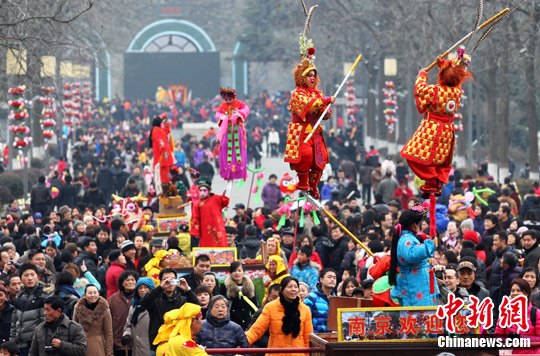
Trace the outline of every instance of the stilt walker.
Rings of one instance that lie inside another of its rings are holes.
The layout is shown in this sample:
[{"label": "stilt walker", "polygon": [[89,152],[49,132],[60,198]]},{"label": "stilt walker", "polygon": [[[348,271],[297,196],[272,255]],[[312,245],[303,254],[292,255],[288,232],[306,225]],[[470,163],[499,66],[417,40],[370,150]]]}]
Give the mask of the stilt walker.
[{"label": "stilt walker", "polygon": [[172,176],[170,170],[172,166],[175,162],[173,150],[174,144],[172,137],[169,123],[167,121],[167,114],[164,113],[153,119],[152,128],[149,137],[149,146],[153,149],[154,187],[157,195],[166,194],[169,190],[171,180]]},{"label": "stilt walker", "polygon": [[[407,162],[412,171],[426,183],[419,188],[424,199],[429,197],[432,205],[436,196],[440,196],[442,185],[448,183],[449,174],[451,170],[455,143],[454,128],[454,116],[460,105],[460,100],[463,93],[462,86],[465,81],[473,78],[468,69],[472,57],[467,54],[464,47],[459,47],[462,43],[469,42],[477,31],[487,27],[487,29],[481,36],[474,47],[473,52],[499,22],[508,16],[524,3],[522,2],[510,9],[506,8],[495,15],[485,22],[480,24],[483,12],[483,0],[480,0],[475,24],[473,30],[440,56],[437,60],[426,68],[419,71],[414,88],[415,101],[418,110],[424,117],[419,127],[401,151],[401,155]],[[428,73],[437,64],[439,68],[438,84],[428,84]],[[456,47],[456,52],[452,59],[445,59]]]},{"label": "stilt walker", "polygon": [[[335,97],[325,96],[323,92],[318,88],[320,80],[315,63],[315,50],[311,39],[307,39],[306,35],[311,17],[316,6],[312,6],[308,12],[303,32],[300,37],[300,46],[301,62],[297,64],[293,71],[296,87],[291,96],[289,107],[292,117],[288,128],[286,148],[284,161],[290,164],[291,169],[296,171],[298,178],[298,189],[311,194],[317,200],[320,196],[317,186],[321,178],[325,165],[329,161],[328,154],[321,127],[315,128],[315,124],[328,105],[335,101]],[[323,119],[328,120],[331,116],[331,110],[329,110]],[[304,140],[309,134],[313,135],[305,144]]]},{"label": "stilt walker", "polygon": [[242,101],[236,98],[236,93],[235,89],[227,87],[220,87],[220,94],[224,101],[217,110],[216,117],[219,127],[216,140],[220,142],[220,152],[219,161],[220,175],[224,180],[231,181],[237,179],[245,180],[247,177],[247,146],[246,133],[244,127],[245,121],[248,116],[250,111],[248,106]]},{"label": "stilt walker", "polygon": [[455,143],[454,130],[454,115],[458,110],[462,93],[462,85],[467,79],[471,79],[473,75],[466,69],[470,62],[470,57],[465,52],[463,47],[458,52],[456,58],[448,60],[442,58],[438,60],[439,71],[437,84],[428,84],[428,72],[424,69],[420,70],[415,82],[414,91],[416,105],[418,110],[424,117],[419,127],[401,151],[401,156],[406,159],[409,166],[414,173],[426,183],[419,188],[424,198],[428,198],[430,194],[440,195],[443,184],[448,183],[448,178],[451,170]]}]

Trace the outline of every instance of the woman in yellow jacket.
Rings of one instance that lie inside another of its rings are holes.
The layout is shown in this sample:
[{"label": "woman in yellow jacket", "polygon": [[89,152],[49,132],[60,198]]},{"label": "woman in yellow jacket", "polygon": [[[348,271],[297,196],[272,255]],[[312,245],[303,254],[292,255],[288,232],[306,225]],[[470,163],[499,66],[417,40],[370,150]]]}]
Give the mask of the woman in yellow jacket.
[{"label": "woman in yellow jacket", "polygon": [[[266,304],[260,316],[246,333],[247,339],[250,345],[262,337],[269,328],[270,334],[268,345],[269,348],[301,347],[309,347],[309,335],[313,332],[313,328],[311,312],[307,306],[300,302],[299,295],[299,284],[297,279],[289,276],[281,280],[281,290],[278,299]],[[271,356],[275,355],[282,356],[289,355],[289,353],[281,354],[266,354]],[[303,355],[309,355],[309,352]]]}]

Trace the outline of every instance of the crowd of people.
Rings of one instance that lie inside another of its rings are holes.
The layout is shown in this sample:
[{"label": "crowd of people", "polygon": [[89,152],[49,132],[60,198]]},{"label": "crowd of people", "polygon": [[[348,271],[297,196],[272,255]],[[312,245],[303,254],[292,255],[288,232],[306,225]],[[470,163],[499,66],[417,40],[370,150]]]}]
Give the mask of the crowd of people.
[{"label": "crowd of people", "polygon": [[[539,271],[540,186],[535,182],[527,192],[520,192],[510,178],[501,185],[493,181],[482,166],[473,178],[454,167],[437,203],[436,237],[430,237],[430,221],[417,206],[421,202],[406,163],[387,157],[382,159],[374,146],[365,151],[356,134],[331,133],[327,139],[330,163],[318,188],[328,211],[377,256],[373,259],[331,219],[319,212],[307,214],[300,225],[293,214],[283,220],[279,209],[287,202],[273,174],[263,188],[261,206],[253,208],[237,204],[234,217],[224,222],[228,246],[237,248],[239,260],[232,262],[224,280],[212,270],[209,255],[198,255],[189,273],[180,275],[177,268],[189,264],[190,248],[181,248],[187,235],[191,247],[197,246],[197,238],[190,238],[189,226],[180,226],[163,235],[157,232],[155,215],[159,212],[159,199],[152,184],[151,155],[147,137],[151,122],[164,108],[153,102],[101,102],[91,125],[83,122],[76,130],[77,141],[69,160],[64,156],[32,187],[29,207],[19,205],[16,199],[8,205],[0,221],[0,349],[23,355],[59,354],[86,355],[137,355],[162,354],[174,346],[176,354],[203,352],[198,345],[210,348],[261,347],[307,347],[310,332],[326,332],[330,298],[335,295],[371,299],[376,306],[440,305],[447,302],[449,293],[466,301],[472,294],[481,300],[490,296],[497,306],[504,296],[525,295],[530,303],[529,313],[537,313],[540,306]],[[249,158],[283,153],[287,118],[288,95],[279,93],[272,98],[265,93],[248,101],[252,113],[247,121]],[[211,129],[201,140],[187,133],[175,146],[176,178],[185,189],[178,192],[186,198],[200,174],[212,177],[217,166],[214,133]],[[169,111],[172,125],[209,119],[219,102],[195,100]],[[142,207],[137,221],[128,221],[113,209],[118,199],[112,195],[134,198]],[[263,290],[258,290],[242,260],[262,260],[261,241],[265,241],[267,260],[262,278]],[[418,265],[435,272],[434,289],[417,298],[418,290],[431,284],[412,274]],[[409,240],[425,247],[415,260],[396,260]],[[532,323],[529,331],[523,334],[540,341],[540,330]],[[508,334],[516,331],[494,327],[486,332]],[[396,276],[397,267],[407,276]],[[405,277],[416,283],[403,283]]]}]

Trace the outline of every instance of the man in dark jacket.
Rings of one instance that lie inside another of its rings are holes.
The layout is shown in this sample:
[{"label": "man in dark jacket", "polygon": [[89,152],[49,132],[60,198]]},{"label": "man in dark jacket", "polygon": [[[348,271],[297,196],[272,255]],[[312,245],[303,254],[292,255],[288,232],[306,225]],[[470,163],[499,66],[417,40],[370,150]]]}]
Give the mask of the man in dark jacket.
[{"label": "man in dark jacket", "polygon": [[538,274],[538,262],[540,259],[540,248],[538,245],[538,241],[537,234],[536,230],[528,230],[522,233],[521,242],[524,249],[525,254],[525,258],[523,267],[525,268],[530,267],[535,269]]},{"label": "man in dark jacket", "polygon": [[[160,327],[164,321],[163,317],[166,312],[180,308],[185,302],[193,303],[198,305],[198,301],[197,297],[193,292],[184,278],[176,279],[176,273],[174,269],[166,268],[159,272],[160,286],[152,290],[144,296],[140,303],[149,313],[149,323],[148,332],[149,340],[154,340]],[[158,346],[151,344],[151,349],[155,351]]]},{"label": "man in dark jacket", "polygon": [[14,310],[11,323],[10,334],[10,339],[14,339],[22,354],[27,354],[30,349],[32,341],[36,328],[44,319],[44,300],[52,294],[52,290],[45,292],[43,283],[39,282],[39,271],[37,266],[31,263],[24,263],[19,270],[19,274],[23,287],[14,302]]},{"label": "man in dark jacket", "polygon": [[331,237],[332,247],[325,246],[325,257],[328,261],[322,261],[324,266],[332,268],[337,272],[338,280],[338,284],[341,280],[341,273],[340,269],[341,267],[341,263],[344,258],[345,254],[348,250],[348,244],[349,238],[345,236],[343,230],[338,226],[336,225],[331,228]]},{"label": "man in dark jacket", "polygon": [[44,305],[44,313],[45,321],[38,325],[33,336],[31,347],[29,354],[31,356],[59,355],[82,356],[86,356],[87,340],[86,335],[81,325],[70,320],[63,312],[63,302],[61,298],[56,296],[45,298]]},{"label": "man in dark jacket", "polygon": [[51,206],[50,206],[52,198],[50,193],[50,189],[44,184],[46,180],[44,176],[40,176],[37,183],[32,187],[31,192],[31,208],[34,213],[39,212],[45,215],[50,210]]},{"label": "man in dark jacket", "polygon": [[257,234],[257,228],[252,225],[247,225],[245,229],[245,237],[238,244],[244,254],[241,258],[246,258],[255,259],[256,255],[260,248],[260,240]]},{"label": "man in dark jacket", "polygon": [[105,198],[107,205],[111,199],[111,195],[114,191],[114,185],[112,184],[113,180],[113,175],[111,169],[107,165],[107,161],[101,161],[100,168],[97,174],[97,186],[94,187],[99,189],[103,194]]},{"label": "man in dark jacket", "polygon": [[467,256],[462,258],[458,266],[457,271],[458,269],[459,285],[464,288],[465,288],[468,294],[476,296],[480,301],[480,302],[484,299],[489,296],[488,290],[482,287],[475,281],[476,275],[476,259]]},{"label": "man in dark jacket", "polygon": [[[211,271],[211,262],[209,256],[205,254],[201,254],[195,258],[193,272],[186,276],[185,278],[191,289],[195,290],[196,287],[202,284],[203,277],[205,273]],[[217,284],[212,292],[212,295],[216,295],[219,294],[219,287]]]},{"label": "man in dark jacket", "polygon": [[507,245],[508,236],[505,231],[500,231],[493,234],[493,245],[496,249],[495,251],[496,257],[492,264],[490,280],[491,281],[490,288],[490,296],[495,304],[496,306],[500,303],[502,296],[500,288],[502,280],[501,276],[502,274],[502,268],[501,259],[505,253],[511,251],[515,253],[515,249]]},{"label": "man in dark jacket", "polygon": [[111,194],[108,195],[98,188],[98,184],[95,182],[91,182],[89,188],[85,193],[83,197],[83,203],[88,206],[88,205],[92,205],[96,207],[102,205],[106,205],[108,199],[110,202]]},{"label": "man in dark jacket", "polygon": [[74,263],[80,268],[83,263],[86,265],[88,271],[95,277],[97,277],[97,266],[98,262],[97,253],[97,246],[95,240],[89,237],[83,237],[80,243],[80,247],[83,249],[74,260]]},{"label": "man in dark jacket", "polygon": [[66,205],[70,207],[74,207],[75,205],[75,200],[77,196],[77,188],[71,184],[72,180],[72,176],[68,175],[64,177],[65,181],[65,185],[64,183],[60,188],[60,201],[59,205]]}]

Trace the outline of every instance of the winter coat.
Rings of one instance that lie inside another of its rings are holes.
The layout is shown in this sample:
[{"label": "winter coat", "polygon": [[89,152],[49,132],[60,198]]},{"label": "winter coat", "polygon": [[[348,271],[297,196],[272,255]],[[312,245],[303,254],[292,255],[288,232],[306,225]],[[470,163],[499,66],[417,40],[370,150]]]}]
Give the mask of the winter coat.
[{"label": "winter coat", "polygon": [[115,262],[111,262],[110,266],[106,273],[107,298],[107,301],[114,294],[118,291],[118,280],[120,276],[126,269],[126,267]]},{"label": "winter coat", "polygon": [[259,250],[260,246],[260,241],[258,237],[256,236],[246,236],[242,241],[238,243],[238,246],[242,246],[244,248],[241,250],[245,251],[245,256],[241,256],[241,258],[246,258],[255,259]]},{"label": "winter coat", "polygon": [[[166,312],[179,308],[186,302],[198,304],[198,299],[191,289],[186,294],[177,287],[171,297],[166,295],[162,288],[159,286],[146,294],[140,303],[149,313],[149,321],[148,334],[149,340],[153,341],[157,335],[158,330],[164,321],[163,317]],[[151,349],[155,350],[157,346],[151,345]]]},{"label": "winter coat", "polygon": [[[62,356],[66,355],[73,356],[83,356],[86,354],[87,344],[87,340],[83,328],[77,323],[70,320],[62,313],[60,323],[52,329],[48,326],[47,322],[40,323],[35,330],[31,344],[29,355],[34,356],[47,356],[54,355]],[[52,335],[62,341],[59,349],[53,348],[53,352],[45,352],[45,346],[50,344],[50,342]]]},{"label": "winter coat", "polygon": [[113,342],[114,350],[120,350],[131,349],[123,345],[121,341],[123,335],[124,329],[129,312],[130,307],[132,303],[132,297],[127,297],[122,291],[118,291],[109,298],[108,300],[110,308],[112,320]]},{"label": "winter coat", "polygon": [[[140,305],[136,306],[138,307],[131,306],[129,312],[125,326],[123,336],[130,336],[132,340],[132,356],[145,356],[150,355],[150,342],[148,337],[149,321],[149,312]],[[135,308],[143,309],[137,314],[137,323],[132,325],[132,319]]]},{"label": "winter coat", "polygon": [[329,240],[332,242],[332,247],[326,248],[324,255],[327,260],[322,260],[324,267],[330,267],[337,271],[339,276],[341,275],[340,270],[342,261],[343,261],[345,254],[348,250],[348,244],[349,238],[344,235],[344,236],[337,241],[333,240]]},{"label": "winter coat", "polygon": [[12,315],[14,310],[13,306],[6,301],[4,309],[0,312],[0,344],[5,342],[9,340],[10,334],[10,330]]},{"label": "winter coat", "polygon": [[503,270],[501,274],[500,294],[500,298],[499,301],[501,301],[503,296],[509,296],[510,294],[511,286],[511,282],[516,278],[518,278],[522,270],[521,267],[515,266],[517,267],[515,267],[511,269]]},{"label": "winter coat", "polygon": [[315,290],[319,277],[319,270],[318,265],[311,261],[309,263],[301,267],[298,263],[295,263],[291,269],[290,275],[295,278],[300,282],[303,282],[307,284],[310,290]]},{"label": "winter coat", "polygon": [[235,348],[240,347],[245,348],[249,347],[244,331],[241,326],[231,320],[228,315],[223,318],[219,319],[209,313],[208,314],[202,324],[202,328],[196,338],[198,344],[210,349],[217,348]]},{"label": "winter coat", "polygon": [[536,269],[538,265],[538,261],[540,260],[540,248],[537,244],[536,246],[530,249],[529,250],[525,249],[525,258],[523,268],[529,267],[534,268]]},{"label": "winter coat", "polygon": [[74,260],[74,264],[75,264],[80,268],[82,264],[83,260],[88,270],[95,277],[97,274],[97,268],[98,260],[97,255],[83,250],[77,256]]},{"label": "winter coat", "polygon": [[246,302],[244,298],[240,296],[240,291],[241,291],[244,297],[249,299],[253,305],[257,306],[257,300],[253,283],[250,279],[244,276],[240,290],[239,286],[234,282],[230,276],[227,276],[224,282],[220,287],[220,294],[226,297],[229,301],[229,308],[230,320],[241,326],[243,330],[247,330],[252,317],[257,310],[252,308],[248,302]]},{"label": "winter coat", "polygon": [[472,294],[478,298],[480,302],[484,300],[487,297],[489,297],[489,291],[477,283],[477,281],[474,281],[470,288],[467,291],[470,297]]},{"label": "winter coat", "polygon": [[278,206],[279,199],[282,197],[282,192],[281,194],[280,188],[277,184],[267,183],[263,188],[261,195],[261,197],[264,203],[264,206],[272,211],[275,210]]},{"label": "winter coat", "polygon": [[[327,324],[329,308],[329,299],[323,291],[321,285],[317,283],[316,289],[308,294],[304,300],[304,304],[310,309],[312,317],[313,323],[313,328],[315,333],[322,332],[326,332],[327,328]],[[333,292],[332,295],[336,295]]]},{"label": "winter coat", "polygon": [[62,298],[64,303],[64,307],[63,311],[66,316],[70,319],[72,319],[74,310],[76,303],[80,300],[80,295],[78,291],[72,286],[68,285],[61,285],[56,289],[55,294]]},{"label": "winter coat", "polygon": [[512,248],[508,246],[501,251],[496,251],[496,257],[493,261],[491,266],[490,285],[490,296],[493,300],[496,305],[500,303],[502,296],[500,288],[501,288],[502,278],[502,274],[503,270],[501,264],[501,259],[505,252],[516,251]]},{"label": "winter coat", "polygon": [[[532,304],[529,303],[527,312],[528,314],[528,328],[526,332],[519,333],[519,338],[529,338],[531,342],[540,342],[540,309],[536,309],[536,323],[537,324],[533,325],[531,319]],[[495,330],[495,335],[502,335],[511,336],[511,334],[518,334],[517,325],[513,325],[508,328],[501,328],[499,325],[499,320],[497,323]],[[516,349],[512,351],[512,354],[527,354],[531,355],[540,353],[540,348],[536,348],[526,349]]]},{"label": "winter coat", "polygon": [[31,346],[32,338],[38,325],[44,320],[44,300],[48,297],[52,295],[52,290],[45,291],[43,283],[39,282],[34,288],[30,289],[23,288],[15,300],[14,305],[14,310],[11,323],[10,335],[10,339],[14,339],[19,348],[27,348]]},{"label": "winter coat", "polygon": [[421,243],[415,235],[409,230],[404,230],[399,238],[397,250],[399,272],[397,275],[397,280],[391,291],[391,297],[399,300],[401,306],[436,306],[438,303],[438,298],[439,292],[435,277],[431,270],[428,259],[433,257],[436,248],[435,243],[431,240],[426,240]]},{"label": "winter coat", "polygon": [[[50,193],[50,189],[43,183],[37,183],[32,187],[31,192],[31,207],[34,212],[37,208],[44,206],[49,206],[52,199]],[[36,210],[44,213],[46,213],[46,211]]]},{"label": "winter coat", "polygon": [[73,316],[73,320],[81,325],[87,338],[87,345],[86,356],[113,356],[113,335],[111,311],[107,302],[104,298],[100,297],[94,310],[88,309],[86,305],[86,300],[84,296],[76,304]]},{"label": "winter coat", "polygon": [[[282,330],[284,313],[284,308],[279,299],[277,299],[265,305],[261,314],[246,333],[247,340],[251,345],[265,334],[269,328],[270,334],[268,345],[269,348],[300,347],[309,347],[309,336],[313,331],[313,327],[311,313],[308,307],[302,303],[299,304],[300,319],[300,334],[294,339],[291,334],[285,335]],[[267,354],[270,356],[287,356],[287,353],[281,353],[279,354]],[[295,355],[309,355],[309,353]]]}]

